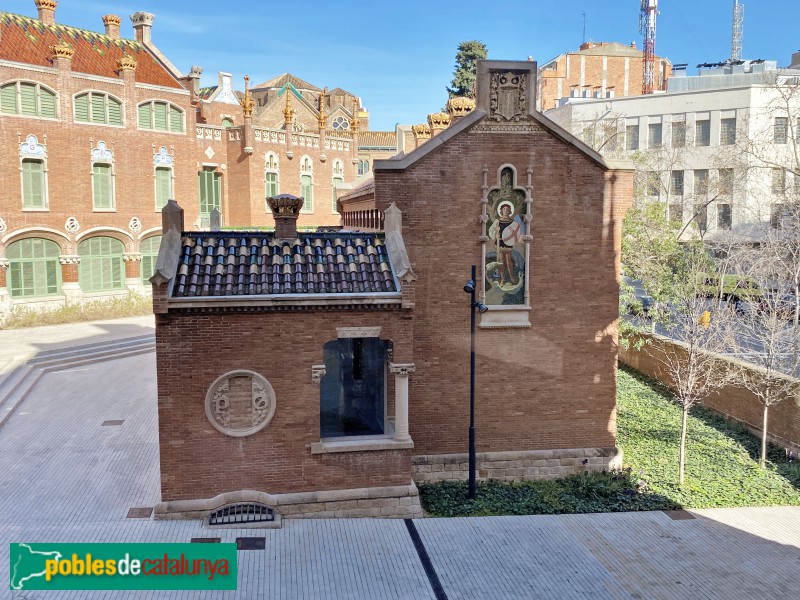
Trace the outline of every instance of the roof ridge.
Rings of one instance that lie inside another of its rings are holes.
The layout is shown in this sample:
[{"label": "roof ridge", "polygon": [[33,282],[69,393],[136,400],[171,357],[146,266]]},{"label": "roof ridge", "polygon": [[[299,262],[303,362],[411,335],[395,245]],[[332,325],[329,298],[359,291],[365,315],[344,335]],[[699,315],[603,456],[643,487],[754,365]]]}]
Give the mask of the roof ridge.
[{"label": "roof ridge", "polygon": [[120,47],[131,46],[138,52],[144,48],[143,44],[135,40],[127,38],[116,38],[91,30],[58,23],[50,24],[45,23],[36,18],[3,11],[0,11],[0,24],[7,25],[12,21],[23,27],[31,26],[36,29],[41,33],[48,30],[55,35],[60,38],[65,34],[79,35],[88,41],[93,42],[97,41],[104,42],[108,45],[114,44]]}]

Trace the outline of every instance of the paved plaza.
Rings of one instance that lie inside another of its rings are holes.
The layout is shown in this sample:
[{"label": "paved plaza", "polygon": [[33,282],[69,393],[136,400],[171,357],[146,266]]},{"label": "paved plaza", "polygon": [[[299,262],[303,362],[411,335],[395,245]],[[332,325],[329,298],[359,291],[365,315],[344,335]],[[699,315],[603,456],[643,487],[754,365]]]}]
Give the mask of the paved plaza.
[{"label": "paved plaza", "polygon": [[[160,500],[155,372],[155,354],[148,353],[45,373],[0,429],[0,598],[280,598],[284,599],[473,598],[726,599],[797,598],[800,593],[800,507],[696,510],[678,520],[662,512],[615,514],[414,520],[423,548],[416,547],[404,520],[287,520],[278,530],[209,530],[197,521],[158,521],[126,518],[129,508],[151,507]],[[237,592],[9,592],[9,542],[187,542],[194,537],[221,537],[223,542],[254,535],[266,538],[266,550],[238,551],[239,581]],[[152,318],[118,322],[0,333],[0,358],[6,365],[33,357],[37,352],[152,332]],[[432,567],[426,571],[422,556],[428,555]],[[103,421],[123,421],[121,425],[103,426]]]}]

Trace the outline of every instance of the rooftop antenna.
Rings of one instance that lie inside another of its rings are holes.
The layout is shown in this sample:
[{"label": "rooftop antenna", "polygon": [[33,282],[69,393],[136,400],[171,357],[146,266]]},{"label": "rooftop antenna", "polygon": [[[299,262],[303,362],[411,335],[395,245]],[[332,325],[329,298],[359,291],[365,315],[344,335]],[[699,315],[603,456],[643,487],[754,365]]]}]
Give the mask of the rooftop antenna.
[{"label": "rooftop antenna", "polygon": [[744,5],[739,3],[738,0],[734,0],[733,13],[732,38],[731,55],[731,62],[741,61],[743,34],[743,15]]},{"label": "rooftop antenna", "polygon": [[584,12],[582,13],[583,19],[582,42],[582,44],[586,44],[586,13]]},{"label": "rooftop antenna", "polygon": [[652,94],[654,90],[655,72],[655,52],[656,32],[657,0],[641,0],[641,6],[639,20],[639,29],[643,36],[643,68],[642,95]]}]

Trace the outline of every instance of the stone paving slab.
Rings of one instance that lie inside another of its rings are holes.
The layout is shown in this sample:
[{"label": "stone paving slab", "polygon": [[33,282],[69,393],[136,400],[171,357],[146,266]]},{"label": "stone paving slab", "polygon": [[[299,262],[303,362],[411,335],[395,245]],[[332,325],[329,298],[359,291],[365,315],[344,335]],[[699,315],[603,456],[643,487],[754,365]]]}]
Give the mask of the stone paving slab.
[{"label": "stone paving slab", "polygon": [[[128,508],[153,506],[159,499],[155,358],[153,353],[46,374],[0,431],[0,595],[1,599],[166,598],[341,598],[366,599],[435,597],[404,523],[398,520],[285,520],[282,530],[208,530],[198,521],[158,521],[126,518]],[[518,598],[709,599],[798,598],[796,577],[800,563],[800,507],[693,510],[694,520],[674,521],[662,512],[612,514],[415,520],[416,526],[448,598]],[[266,538],[266,551],[239,551],[239,589],[235,592],[9,592],[8,542],[187,542],[193,537],[220,537],[225,541],[254,535]],[[105,420],[125,420],[121,426],[101,426]]]}]

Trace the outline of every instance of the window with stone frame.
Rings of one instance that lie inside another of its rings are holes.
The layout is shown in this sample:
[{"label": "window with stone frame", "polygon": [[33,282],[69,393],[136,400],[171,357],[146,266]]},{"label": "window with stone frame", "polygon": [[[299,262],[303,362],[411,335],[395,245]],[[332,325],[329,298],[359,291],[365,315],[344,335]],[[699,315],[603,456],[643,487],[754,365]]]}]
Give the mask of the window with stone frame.
[{"label": "window with stone frame", "polygon": [[350,126],[349,120],[342,116],[337,116],[332,120],[331,125],[333,129],[338,131],[343,130],[348,130]]},{"label": "window with stone frame", "polygon": [[710,119],[702,119],[695,122],[695,146],[701,147],[706,146],[710,146]]},{"label": "window with stone frame", "polygon": [[626,125],[626,150],[630,151],[634,151],[639,149],[639,125]]},{"label": "window with stone frame", "polygon": [[733,145],[736,141],[736,117],[732,118],[723,118],[720,122],[720,145]]},{"label": "window with stone frame", "polygon": [[99,141],[96,147],[91,150],[92,176],[92,205],[94,211],[115,211],[115,204],[114,163],[114,155],[113,151],[109,149],[104,141]]},{"label": "window with stone frame", "polygon": [[683,148],[686,144],[686,125],[685,121],[673,121],[671,129],[671,146],[674,148]]},{"label": "window with stone frame", "polygon": [[84,123],[117,126],[123,126],[122,107],[122,102],[118,99],[106,93],[93,91],[79,94],[73,97],[73,102],[74,118],[77,123]]},{"label": "window with stone frame", "polygon": [[313,160],[308,156],[302,156],[300,163],[300,172],[301,196],[304,200],[303,206],[300,212],[309,213],[313,213],[314,209],[313,188]]},{"label": "window with stone frame", "polygon": [[694,218],[696,226],[702,235],[708,230],[708,202],[704,203],[697,203],[694,207]]},{"label": "window with stone frame", "polygon": [[8,290],[11,298],[18,298],[59,295],[61,291],[61,266],[59,262],[60,248],[55,242],[46,239],[36,238],[28,238],[10,244],[6,250],[6,257],[9,261],[8,272]]},{"label": "window with stone frame", "polygon": [[730,203],[717,203],[717,229],[722,230],[730,230],[732,225],[732,208]]},{"label": "window with stone frame", "polygon": [[708,195],[708,187],[709,171],[706,169],[698,169],[693,171],[694,181],[694,195],[702,200],[702,198]]},{"label": "window with stone frame", "polygon": [[773,140],[775,144],[786,144],[788,137],[788,117],[774,117],[774,131]]},{"label": "window with stone frame", "polygon": [[771,173],[771,190],[774,195],[784,195],[786,188],[786,170],[779,168],[772,168]]},{"label": "window with stone frame", "polygon": [[648,148],[652,149],[656,149],[662,147],[662,123],[652,123],[648,125]]},{"label": "window with stone frame", "polygon": [[173,196],[173,170],[169,167],[156,167],[154,172],[155,182],[155,207],[157,211],[161,210]]},{"label": "window with stone frame", "polygon": [[661,188],[661,173],[656,171],[648,172],[646,181],[647,189],[647,196],[657,198],[660,196]]},{"label": "window with stone frame", "polygon": [[0,86],[0,112],[8,114],[15,114],[25,116],[43,117],[57,119],[57,98],[55,92],[38,83],[19,81],[15,81]]},{"label": "window with stone frame", "polygon": [[332,181],[332,213],[338,213],[337,198],[337,189],[344,183],[344,170],[343,163],[340,159],[336,159],[333,164],[332,173],[333,176]]},{"label": "window with stone frame", "polygon": [[341,338],[327,342],[323,347],[325,374],[320,381],[320,438],[342,438],[360,436],[383,436],[387,433],[386,414],[386,378],[390,342],[374,337],[362,338]]},{"label": "window with stone frame", "polygon": [[[279,176],[280,172],[278,155],[273,152],[268,152],[265,156],[265,199],[279,195]],[[265,204],[266,213],[271,213],[270,208]]]},{"label": "window with stone frame", "polygon": [[726,168],[724,169],[719,169],[718,174],[719,180],[718,187],[720,195],[730,198],[733,194],[734,188],[734,169],[730,168]]},{"label": "window with stone frame", "polygon": [[207,167],[198,173],[199,197],[199,209],[201,224],[205,227],[209,226],[210,222],[210,212],[215,209],[222,214],[222,187],[221,176],[213,167]]},{"label": "window with stone frame", "polygon": [[618,147],[617,139],[618,139],[617,123],[610,123],[608,124],[604,124],[603,129],[604,139],[601,148],[607,152],[615,152]]},{"label": "window with stone frame", "polygon": [[181,108],[168,102],[153,100],[138,105],[138,129],[160,131],[178,133],[183,133],[185,129],[184,124],[184,114]]},{"label": "window with stone frame", "polygon": [[82,292],[99,292],[119,290],[125,289],[125,272],[123,259],[124,245],[119,240],[110,237],[98,236],[81,241],[78,245],[78,253],[80,257],[79,270],[79,282]]},{"label": "window with stone frame", "polygon": [[683,196],[684,192],[684,172],[681,170],[673,170],[670,174],[670,195],[677,196]]},{"label": "window with stone frame", "polygon": [[45,168],[45,164],[44,160],[26,158],[21,160],[22,190],[22,203],[23,209],[30,209],[37,210],[47,209],[47,192]]}]

